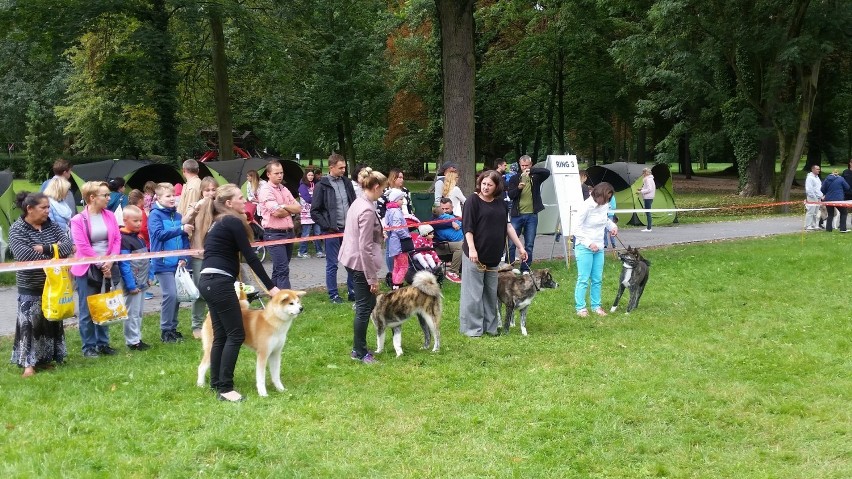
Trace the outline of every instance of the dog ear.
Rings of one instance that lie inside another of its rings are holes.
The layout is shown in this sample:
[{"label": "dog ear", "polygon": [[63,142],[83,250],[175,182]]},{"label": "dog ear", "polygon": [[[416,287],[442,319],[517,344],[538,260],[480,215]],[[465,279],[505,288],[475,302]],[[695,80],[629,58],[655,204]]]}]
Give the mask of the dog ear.
[{"label": "dog ear", "polygon": [[295,295],[296,293],[297,297],[301,297],[305,295],[308,292],[304,291],[295,291]]}]

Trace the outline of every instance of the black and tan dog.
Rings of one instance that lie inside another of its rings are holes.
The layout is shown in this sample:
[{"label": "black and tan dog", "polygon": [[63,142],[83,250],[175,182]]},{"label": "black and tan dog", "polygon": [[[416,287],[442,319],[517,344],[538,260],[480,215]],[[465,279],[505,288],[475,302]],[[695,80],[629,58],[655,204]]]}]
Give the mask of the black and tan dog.
[{"label": "black and tan dog", "polygon": [[393,334],[393,345],[397,356],[402,355],[401,334],[401,325],[413,315],[417,315],[425,336],[424,349],[429,347],[430,342],[434,341],[432,352],[438,352],[440,345],[440,326],[442,311],[442,295],[439,283],[434,275],[427,271],[420,271],[415,274],[411,285],[386,293],[378,295],[371,317],[377,332],[377,348],[376,353],[383,351],[386,329],[391,327]]},{"label": "black and tan dog", "polygon": [[622,269],[619,281],[619,288],[610,312],[615,312],[619,302],[626,288],[630,293],[628,305],[626,311],[628,313],[638,307],[639,301],[643,293],[649,277],[650,262],[640,254],[638,248],[633,248],[629,247],[623,252],[617,255],[622,262]]},{"label": "black and tan dog", "polygon": [[554,281],[549,269],[531,270],[529,274],[517,274],[510,270],[503,270],[498,273],[498,324],[500,320],[502,306],[505,305],[506,311],[502,323],[502,334],[507,334],[510,326],[514,326],[514,311],[518,310],[520,314],[520,326],[522,335],[527,336],[526,322],[527,312],[530,305],[537,292],[541,289],[550,289],[557,288],[559,284]]}]

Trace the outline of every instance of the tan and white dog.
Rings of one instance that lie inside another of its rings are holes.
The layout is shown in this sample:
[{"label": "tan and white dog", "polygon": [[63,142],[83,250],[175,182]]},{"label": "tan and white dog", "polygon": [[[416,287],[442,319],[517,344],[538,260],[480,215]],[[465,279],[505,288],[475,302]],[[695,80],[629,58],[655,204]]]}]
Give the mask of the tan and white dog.
[{"label": "tan and white dog", "polygon": [[[268,396],[266,386],[266,366],[268,362],[272,383],[279,392],[285,389],[280,378],[281,353],[286,341],[288,332],[296,316],[302,312],[301,296],[305,295],[306,291],[280,290],[266,305],[265,309],[250,309],[244,292],[240,291],[240,302],[245,333],[244,345],[256,351],[257,356],[256,371],[256,385],[259,396]],[[205,376],[210,367],[210,357],[213,340],[213,332],[211,318],[208,312],[202,328],[203,357],[198,367],[197,386],[205,387]]]}]

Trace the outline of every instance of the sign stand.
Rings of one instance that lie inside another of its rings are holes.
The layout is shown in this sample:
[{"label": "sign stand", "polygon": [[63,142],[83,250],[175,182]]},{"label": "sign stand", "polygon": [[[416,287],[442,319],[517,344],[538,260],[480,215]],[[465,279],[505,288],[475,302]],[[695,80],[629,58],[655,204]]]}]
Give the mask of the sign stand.
[{"label": "sign stand", "polygon": [[567,245],[568,238],[572,236],[575,227],[574,223],[578,209],[583,202],[582,190],[576,156],[572,155],[548,155],[547,164],[552,174],[559,213],[557,232],[561,232],[563,251],[566,263],[566,267],[570,267],[570,258]]}]

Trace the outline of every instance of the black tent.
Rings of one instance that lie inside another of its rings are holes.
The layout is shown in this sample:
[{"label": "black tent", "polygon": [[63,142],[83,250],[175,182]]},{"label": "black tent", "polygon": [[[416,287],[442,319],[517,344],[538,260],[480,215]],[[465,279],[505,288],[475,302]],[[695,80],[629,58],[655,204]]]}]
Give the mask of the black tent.
[{"label": "black tent", "polygon": [[294,196],[298,198],[298,186],[304,172],[299,164],[290,160],[284,160],[273,157],[257,158],[239,159],[224,161],[212,161],[200,163],[200,177],[213,176],[220,184],[233,183],[241,187],[246,181],[246,175],[248,171],[253,170],[257,171],[261,177],[265,177],[265,168],[269,161],[277,160],[282,164],[284,171],[284,183]]},{"label": "black tent", "polygon": [[174,166],[166,164],[156,163],[146,160],[115,159],[117,160],[107,160],[75,166],[72,169],[72,176],[77,184],[78,188],[88,181],[106,181],[111,178],[121,177],[125,179],[127,190],[134,189],[142,189],[147,181],[175,183],[181,183],[185,181],[180,171]]}]

